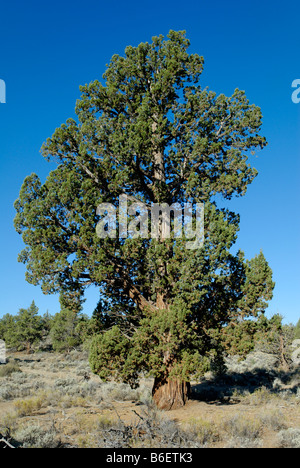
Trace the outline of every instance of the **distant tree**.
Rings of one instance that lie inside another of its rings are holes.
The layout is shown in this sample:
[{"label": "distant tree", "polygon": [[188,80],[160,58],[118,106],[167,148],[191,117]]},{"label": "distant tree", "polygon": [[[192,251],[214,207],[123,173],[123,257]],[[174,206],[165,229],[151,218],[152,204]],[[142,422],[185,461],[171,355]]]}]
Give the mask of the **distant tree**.
[{"label": "distant tree", "polygon": [[81,315],[76,326],[75,331],[78,335],[81,343],[84,343],[87,348],[88,348],[91,341],[93,337],[94,336],[99,333],[100,330],[98,326],[97,320],[93,317],[90,318],[86,315]]},{"label": "distant tree", "polygon": [[[242,293],[241,297],[237,303],[236,314],[226,327],[222,327],[220,331],[221,340],[223,344],[225,352],[232,355],[238,355],[244,358],[255,346],[257,333],[260,326],[260,318],[264,313],[268,305],[268,301],[272,300],[275,284],[272,280],[272,271],[266,260],[262,251],[252,259],[245,261],[245,280],[241,289]],[[249,317],[253,318],[251,320],[247,319]],[[242,258],[245,257],[241,252]]]},{"label": "distant tree", "polygon": [[294,339],[300,339],[300,318],[295,326],[294,331]]},{"label": "distant tree", "polygon": [[41,339],[43,332],[43,321],[42,317],[37,314],[39,310],[34,301],[33,301],[28,309],[20,309],[16,317],[15,324],[15,330],[11,330],[12,338],[12,342],[19,348],[25,348],[29,354],[33,344],[37,342]]},{"label": "distant tree", "polygon": [[65,309],[56,314],[55,314],[50,332],[50,336],[54,350],[59,352],[64,351],[69,352],[73,348],[80,344],[80,339],[78,333],[76,332],[76,328],[78,321],[78,317],[74,312],[67,309]]},{"label": "distant tree", "polygon": [[53,320],[53,316],[47,311],[42,317],[42,324],[43,336],[46,337],[50,332]]},{"label": "distant tree", "polygon": [[0,339],[1,339],[5,340],[7,347],[15,347],[17,343],[16,342],[15,338],[16,324],[16,316],[14,316],[10,314],[5,314],[0,321]]},{"label": "distant tree", "polygon": [[76,329],[80,320],[81,302],[80,294],[76,292],[67,292],[65,291],[60,294],[60,299],[61,311],[54,316],[51,325],[50,336],[54,351],[65,351],[69,352],[73,348],[77,346],[81,343],[80,335]]},{"label": "distant tree", "polygon": [[238,355],[244,358],[252,351],[257,350],[275,355],[278,359],[282,368],[288,370],[290,359],[290,345],[293,339],[294,333],[293,327],[282,324],[282,316],[276,314],[269,319],[263,313],[258,315],[255,319],[249,320],[242,319],[231,322],[221,330],[222,343],[227,354],[232,355]]}]

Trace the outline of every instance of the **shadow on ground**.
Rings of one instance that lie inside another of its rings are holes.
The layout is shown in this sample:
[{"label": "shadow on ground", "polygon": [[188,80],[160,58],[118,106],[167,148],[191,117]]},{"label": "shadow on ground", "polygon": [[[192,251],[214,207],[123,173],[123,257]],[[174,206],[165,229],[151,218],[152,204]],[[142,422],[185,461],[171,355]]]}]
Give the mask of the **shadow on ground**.
[{"label": "shadow on ground", "polygon": [[270,392],[278,395],[288,391],[291,394],[296,394],[300,386],[300,369],[299,367],[288,372],[278,371],[268,371],[264,369],[258,369],[241,373],[232,372],[219,376],[208,378],[204,378],[200,383],[192,385],[191,392],[191,399],[217,404],[232,404],[239,403],[240,398],[236,395],[251,394],[260,389],[265,388]]}]

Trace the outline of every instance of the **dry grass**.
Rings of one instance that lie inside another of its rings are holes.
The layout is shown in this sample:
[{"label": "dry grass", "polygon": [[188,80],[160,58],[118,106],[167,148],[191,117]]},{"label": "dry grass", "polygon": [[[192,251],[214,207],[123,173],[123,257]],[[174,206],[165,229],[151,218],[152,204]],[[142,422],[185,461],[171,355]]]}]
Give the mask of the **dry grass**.
[{"label": "dry grass", "polygon": [[185,408],[167,413],[160,412],[151,405],[151,380],[144,380],[140,388],[133,390],[125,384],[104,383],[90,372],[86,353],[75,351],[67,355],[41,353],[28,356],[21,353],[11,356],[8,364],[0,367],[0,433],[10,434],[10,438],[16,446],[37,448],[74,447],[90,448],[95,447],[115,448],[120,447],[163,447],[167,448],[208,447],[300,447],[300,411],[299,370],[286,375],[259,373],[230,374],[221,379],[208,378],[194,386],[193,398]]}]

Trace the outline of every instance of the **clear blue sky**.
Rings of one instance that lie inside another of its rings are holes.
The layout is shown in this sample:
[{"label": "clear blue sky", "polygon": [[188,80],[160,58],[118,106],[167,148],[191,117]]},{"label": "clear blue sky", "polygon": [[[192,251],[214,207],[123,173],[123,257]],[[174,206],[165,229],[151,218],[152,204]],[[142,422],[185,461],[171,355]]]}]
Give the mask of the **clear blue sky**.
[{"label": "clear blue sky", "polygon": [[[17,262],[17,254],[23,247],[21,237],[14,231],[13,220],[15,214],[13,204],[18,195],[23,179],[32,172],[36,172],[43,180],[54,166],[45,162],[39,152],[42,143],[69,117],[74,117],[75,100],[80,96],[79,85],[101,78],[112,55],[123,53],[126,46],[148,41],[155,35],[166,35],[170,29],[186,31],[191,43],[190,51],[204,56],[205,66],[202,83],[218,93],[232,94],[236,87],[245,90],[250,102],[260,106],[263,114],[263,132],[270,145],[251,160],[260,173],[245,196],[232,202],[230,206],[241,214],[241,227],[237,246],[244,250],[247,258],[251,258],[262,249],[274,273],[276,288],[267,315],[281,313],[286,323],[296,323],[300,316],[300,259],[299,250],[300,217],[299,213],[300,173],[300,104],[294,104],[291,99],[293,80],[300,79],[299,49],[300,5],[298,1],[256,0],[243,2],[233,0],[203,1],[154,0],[150,1],[119,1],[88,0],[81,2],[76,0],[26,1],[13,0],[1,3],[0,48],[0,79],[5,80],[7,89],[6,104],[0,104],[0,130],[1,210],[0,317],[6,313],[16,314],[20,307],[28,307],[34,299],[42,314],[48,310],[52,315],[60,310],[57,296],[44,296],[38,288],[25,282],[25,266]],[[96,303],[95,291],[90,291],[84,311],[90,315]]]}]

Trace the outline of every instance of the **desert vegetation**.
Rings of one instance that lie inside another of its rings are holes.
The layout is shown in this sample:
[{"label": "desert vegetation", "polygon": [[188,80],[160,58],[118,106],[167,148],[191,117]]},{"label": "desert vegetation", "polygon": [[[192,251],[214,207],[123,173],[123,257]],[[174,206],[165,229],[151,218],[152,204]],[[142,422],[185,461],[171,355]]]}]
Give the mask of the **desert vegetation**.
[{"label": "desert vegetation", "polygon": [[[222,372],[214,366],[197,381],[191,383],[191,397],[184,408],[166,412],[159,410],[152,400],[153,377],[140,375],[140,387],[132,388],[127,384],[115,382],[105,382],[91,371],[88,346],[83,344],[64,352],[40,350],[46,345],[44,341],[36,342],[29,355],[26,346],[22,352],[14,349],[8,351],[7,363],[0,365],[0,439],[14,447],[25,448],[91,448],[198,448],[211,447],[226,448],[283,447],[287,448],[300,447],[300,367],[289,360],[289,370],[283,370],[280,361],[280,352],[276,352],[274,344],[272,354],[269,348],[262,351],[262,344],[243,357],[226,355]],[[287,335],[293,338],[297,327],[289,326]]]}]

